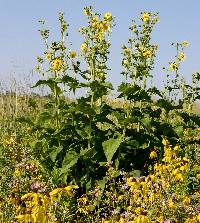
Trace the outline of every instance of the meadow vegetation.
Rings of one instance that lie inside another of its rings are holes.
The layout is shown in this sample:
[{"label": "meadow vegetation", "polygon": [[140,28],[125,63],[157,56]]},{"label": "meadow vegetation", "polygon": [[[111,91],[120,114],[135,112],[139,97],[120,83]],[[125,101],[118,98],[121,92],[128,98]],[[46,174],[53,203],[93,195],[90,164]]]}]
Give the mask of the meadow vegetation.
[{"label": "meadow vegetation", "polygon": [[[121,73],[124,79],[116,90],[108,80],[109,69],[108,64],[111,44],[110,39],[115,22],[112,14],[108,12],[103,15],[95,12],[92,7],[85,7],[83,12],[87,20],[87,25],[82,27],[78,31],[83,37],[83,41],[80,45],[80,52],[76,52],[68,41],[68,26],[63,13],[59,13],[60,35],[60,41],[50,41],[50,30],[45,28],[45,21],[40,21],[41,29],[39,30],[44,43],[44,53],[37,58],[38,64],[35,71],[42,77],[32,88],[45,87],[52,92],[47,96],[42,96],[38,94],[18,94],[10,92],[0,94],[0,124],[0,222],[5,223],[17,222],[34,223],[94,222],[99,223],[200,223],[200,118],[197,105],[200,98],[200,75],[197,71],[192,76],[192,82],[188,84],[181,73],[181,66],[186,57],[185,48],[190,44],[186,41],[171,44],[176,52],[174,59],[162,71],[167,75],[163,90],[154,85],[152,72],[158,47],[151,39],[152,32],[159,19],[158,15],[150,12],[141,12],[138,21],[133,20],[130,26],[130,37],[122,47],[122,68]],[[112,98],[111,94],[114,89],[117,93],[116,98]],[[80,90],[87,93],[80,95],[76,94]],[[75,99],[66,98],[66,95],[73,95]]]}]

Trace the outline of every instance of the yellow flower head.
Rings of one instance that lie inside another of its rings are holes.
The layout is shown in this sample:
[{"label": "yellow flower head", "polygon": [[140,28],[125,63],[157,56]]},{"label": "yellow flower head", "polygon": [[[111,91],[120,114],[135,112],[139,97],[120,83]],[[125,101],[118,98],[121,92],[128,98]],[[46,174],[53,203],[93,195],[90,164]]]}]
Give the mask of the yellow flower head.
[{"label": "yellow flower head", "polygon": [[106,12],[108,13],[105,13],[104,18],[107,22],[108,21],[112,19],[112,14],[110,12]]},{"label": "yellow flower head", "polygon": [[183,177],[181,173],[177,173],[175,176],[175,180],[179,182],[183,182],[184,178],[183,180]]},{"label": "yellow flower head", "polygon": [[182,44],[184,46],[188,46],[189,44],[189,42],[187,41],[183,41]]},{"label": "yellow flower head", "polygon": [[184,206],[185,205],[189,205],[191,202],[191,198],[187,196],[186,196],[183,201]]},{"label": "yellow flower head", "polygon": [[167,146],[165,147],[169,146],[169,141],[167,139],[163,138],[162,142],[164,146]]},{"label": "yellow flower head", "polygon": [[85,16],[88,16],[90,13],[90,9],[86,7],[87,8],[84,8],[83,12]]},{"label": "yellow flower head", "polygon": [[174,203],[172,199],[169,199],[168,204],[171,209],[174,205]]},{"label": "yellow flower head", "polygon": [[172,71],[176,71],[178,68],[177,64],[174,62],[172,63],[170,63],[170,68]]},{"label": "yellow flower head", "polygon": [[97,28],[99,23],[99,18],[97,17],[92,18],[92,19],[91,23],[92,21],[92,26],[93,28]]},{"label": "yellow flower head", "polygon": [[103,22],[101,22],[99,27],[101,32],[105,32],[110,28],[108,24],[109,23]]},{"label": "yellow flower head", "polygon": [[144,13],[142,17],[142,21],[146,23],[150,21],[150,14],[148,13]]},{"label": "yellow flower head", "polygon": [[11,139],[6,139],[4,140],[4,144],[7,146],[11,146],[15,144],[15,141],[13,137],[9,138]]},{"label": "yellow flower head", "polygon": [[52,58],[52,53],[47,53],[46,56],[47,60],[51,60]]},{"label": "yellow flower head", "polygon": [[180,61],[184,61],[186,56],[185,57],[185,53],[183,52],[181,52],[178,57],[178,58]]},{"label": "yellow flower head", "polygon": [[138,215],[140,216],[135,217],[133,221],[133,223],[149,223],[149,218],[147,216],[143,215]]},{"label": "yellow flower head", "polygon": [[64,190],[61,188],[57,188],[55,189],[48,194],[52,197],[55,196],[56,196],[62,192]]},{"label": "yellow flower head", "polygon": [[85,43],[81,44],[81,51],[84,53],[86,53],[88,49],[87,45],[88,44]]},{"label": "yellow flower head", "polygon": [[155,150],[153,150],[150,154],[150,158],[153,159],[158,157],[158,156]]},{"label": "yellow flower head", "polygon": [[125,48],[124,51],[125,54],[130,55],[131,52],[129,48]]},{"label": "yellow flower head", "polygon": [[70,58],[75,58],[77,54],[76,53],[75,51],[71,51],[70,54]]},{"label": "yellow flower head", "polygon": [[147,58],[149,58],[153,55],[152,54],[151,50],[145,50],[147,51],[143,51],[143,56]]},{"label": "yellow flower head", "polygon": [[62,65],[62,60],[59,58],[58,58],[54,60],[53,68],[51,68],[55,71],[59,71],[61,69]]},{"label": "yellow flower head", "polygon": [[15,175],[15,176],[19,177],[21,175],[21,171],[17,168],[16,168],[14,173]]}]

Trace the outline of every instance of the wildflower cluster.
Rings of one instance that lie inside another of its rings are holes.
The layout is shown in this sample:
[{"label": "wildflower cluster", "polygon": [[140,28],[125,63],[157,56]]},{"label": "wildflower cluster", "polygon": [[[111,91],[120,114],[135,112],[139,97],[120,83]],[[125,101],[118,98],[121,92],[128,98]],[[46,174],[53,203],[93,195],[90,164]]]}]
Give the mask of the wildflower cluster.
[{"label": "wildflower cluster", "polygon": [[200,117],[193,109],[200,97],[199,86],[200,76],[199,72],[195,72],[192,77],[192,85],[188,84],[182,77],[180,67],[185,58],[185,48],[188,44],[187,40],[174,45],[177,51],[175,58],[165,70],[167,74],[167,79],[164,91],[160,90],[154,85],[152,72],[158,47],[151,39],[152,31],[159,20],[158,14],[149,12],[142,12],[139,17],[139,24],[133,21],[130,28],[131,34],[127,44],[122,46],[122,73],[124,79],[117,89],[115,99],[111,95],[113,88],[112,83],[108,82],[109,69],[108,64],[111,43],[110,38],[114,24],[114,17],[109,11],[102,15],[93,11],[92,7],[85,7],[83,11],[88,22],[78,30],[83,37],[79,50],[74,51],[72,44],[68,42],[68,26],[63,13],[59,13],[60,37],[57,41],[50,41],[50,31],[44,28],[45,21],[40,21],[42,28],[40,32],[45,45],[44,53],[38,59],[37,73],[44,76],[33,86],[48,88],[48,96],[23,94],[18,97],[17,93],[4,94],[1,99],[8,98],[13,100],[8,107],[8,113],[0,117],[0,139],[0,206],[0,222],[6,222],[48,223],[52,222],[140,223],[195,223],[200,222],[199,212],[200,208],[200,161],[199,156],[200,152],[199,141]]}]

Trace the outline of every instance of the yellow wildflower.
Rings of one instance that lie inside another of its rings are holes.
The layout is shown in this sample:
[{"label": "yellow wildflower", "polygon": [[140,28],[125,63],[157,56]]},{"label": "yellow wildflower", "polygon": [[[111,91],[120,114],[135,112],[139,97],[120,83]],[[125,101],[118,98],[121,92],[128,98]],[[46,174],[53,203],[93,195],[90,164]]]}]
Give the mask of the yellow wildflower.
[{"label": "yellow wildflower", "polygon": [[169,145],[169,141],[165,138],[163,138],[162,143],[164,146],[168,147]]},{"label": "yellow wildflower", "polygon": [[118,201],[122,201],[124,199],[124,195],[120,195],[118,198]]},{"label": "yellow wildflower", "polygon": [[179,145],[176,145],[174,148],[175,151],[179,151],[180,147]]},{"label": "yellow wildflower", "polygon": [[176,63],[174,62],[172,63],[170,63],[170,69],[173,71],[177,70],[178,68]]},{"label": "yellow wildflower", "polygon": [[65,186],[64,191],[70,196],[74,195],[73,194],[72,191],[73,189],[77,189],[79,187],[76,185],[70,185],[66,187]]},{"label": "yellow wildflower", "polygon": [[100,24],[100,28],[101,32],[105,32],[109,29],[109,25],[105,22],[101,22]]},{"label": "yellow wildflower", "polygon": [[182,44],[184,46],[188,46],[189,44],[189,42],[187,41],[183,41]]},{"label": "yellow wildflower", "polygon": [[55,189],[48,194],[51,196],[51,197],[56,196],[60,193],[62,192],[63,188],[57,188]]},{"label": "yellow wildflower", "polygon": [[86,53],[88,49],[87,45],[88,44],[85,43],[81,44],[81,51],[84,53]]},{"label": "yellow wildflower", "polygon": [[30,214],[27,214],[23,215],[19,215],[15,217],[18,221],[28,222],[32,222],[32,220],[33,220],[31,215]]},{"label": "yellow wildflower", "polygon": [[143,56],[147,58],[149,58],[153,55],[152,54],[151,50],[147,50],[143,52]]},{"label": "yellow wildflower", "polygon": [[155,150],[153,150],[150,154],[150,158],[153,159],[158,157],[158,156]]},{"label": "yellow wildflower", "polygon": [[21,175],[21,171],[17,168],[16,168],[14,173],[15,175],[15,176],[19,177]]},{"label": "yellow wildflower", "polygon": [[47,60],[51,60],[52,58],[52,53],[47,53],[46,56]]},{"label": "yellow wildflower", "polygon": [[143,22],[147,23],[148,21],[149,23],[150,18],[150,14],[148,13],[144,13],[142,17]]},{"label": "yellow wildflower", "polygon": [[188,168],[188,166],[186,165],[184,165],[180,167],[181,172],[182,171],[186,171]]},{"label": "yellow wildflower", "polygon": [[93,28],[97,28],[99,22],[99,18],[97,17],[92,18],[92,19],[91,23],[92,21],[92,26]]},{"label": "yellow wildflower", "polygon": [[175,180],[181,182],[183,182],[184,178],[183,180],[183,177],[181,173],[177,173],[175,176]]},{"label": "yellow wildflower", "polygon": [[131,52],[129,48],[125,48],[124,51],[125,54],[130,55]]},{"label": "yellow wildflower", "polygon": [[191,198],[187,196],[186,196],[183,201],[184,206],[185,205],[189,205],[191,201]]},{"label": "yellow wildflower", "polygon": [[76,53],[75,51],[71,51],[70,54],[70,58],[75,58],[77,54]]},{"label": "yellow wildflower", "polygon": [[55,71],[59,71],[61,69],[62,65],[62,60],[59,58],[58,58],[54,60],[53,68],[51,68]]},{"label": "yellow wildflower", "polygon": [[169,199],[168,204],[171,209],[174,205],[174,203],[172,199]]},{"label": "yellow wildflower", "polygon": [[105,21],[106,19],[107,21],[112,19],[112,14],[110,12],[106,12],[108,13],[105,13],[104,17]]},{"label": "yellow wildflower", "polygon": [[181,52],[178,57],[178,58],[180,61],[184,61],[186,56],[185,57],[185,53],[183,52]]},{"label": "yellow wildflower", "polygon": [[10,139],[6,139],[5,138],[4,143],[6,146],[10,146],[14,145],[15,141],[13,137],[10,137]]},{"label": "yellow wildflower", "polygon": [[91,13],[90,12],[89,8],[84,8],[83,12],[85,16],[87,16]]},{"label": "yellow wildflower", "polygon": [[140,215],[136,217],[135,217],[133,221],[131,222],[134,223],[148,223],[149,221],[148,217],[144,215]]}]

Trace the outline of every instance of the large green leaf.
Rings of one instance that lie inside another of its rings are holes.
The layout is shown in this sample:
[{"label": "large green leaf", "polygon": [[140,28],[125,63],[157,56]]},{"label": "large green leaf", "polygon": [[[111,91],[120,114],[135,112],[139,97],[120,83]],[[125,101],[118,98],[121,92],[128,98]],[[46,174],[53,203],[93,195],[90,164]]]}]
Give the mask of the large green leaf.
[{"label": "large green leaf", "polygon": [[107,159],[107,161],[111,161],[115,153],[119,147],[123,140],[123,138],[120,134],[120,136],[117,137],[119,138],[111,138],[108,140],[103,142],[102,144],[105,155]]},{"label": "large green leaf", "polygon": [[63,148],[62,146],[57,146],[59,147],[54,146],[52,149],[51,154],[50,152],[50,157],[53,162],[55,162],[57,156]]},{"label": "large green leaf", "polygon": [[79,154],[72,150],[69,150],[66,154],[62,164],[61,173],[67,173],[71,167],[73,167],[77,162],[79,158]]}]

